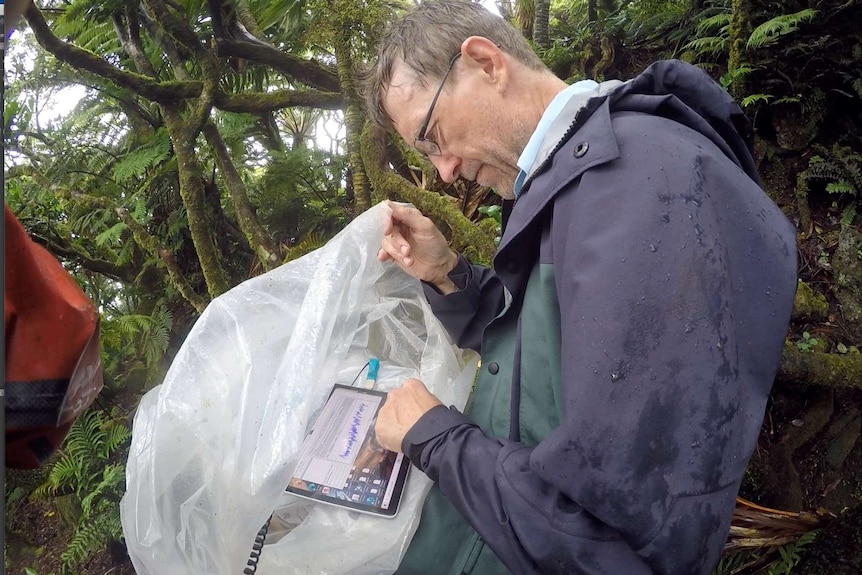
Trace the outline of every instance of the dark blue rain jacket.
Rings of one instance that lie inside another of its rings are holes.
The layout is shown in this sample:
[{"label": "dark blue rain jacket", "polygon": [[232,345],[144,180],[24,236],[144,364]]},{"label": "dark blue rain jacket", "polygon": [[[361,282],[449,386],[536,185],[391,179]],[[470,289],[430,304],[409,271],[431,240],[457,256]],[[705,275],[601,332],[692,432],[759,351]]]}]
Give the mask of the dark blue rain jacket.
[{"label": "dark blue rain jacket", "polygon": [[760,187],[749,146],[747,121],[732,99],[701,70],[678,61],[664,61],[603,96],[571,103],[543,145],[545,158],[528,177],[523,193],[510,210],[493,269],[471,266],[463,258],[451,276],[463,289],[446,297],[426,289],[435,312],[460,346],[482,350],[482,368],[465,414],[441,406],[424,415],[401,444],[411,461],[436,482],[399,573],[678,574],[708,574],[715,567],[727,535],[738,489],[756,440],[780,356],[796,286],[795,229]]}]

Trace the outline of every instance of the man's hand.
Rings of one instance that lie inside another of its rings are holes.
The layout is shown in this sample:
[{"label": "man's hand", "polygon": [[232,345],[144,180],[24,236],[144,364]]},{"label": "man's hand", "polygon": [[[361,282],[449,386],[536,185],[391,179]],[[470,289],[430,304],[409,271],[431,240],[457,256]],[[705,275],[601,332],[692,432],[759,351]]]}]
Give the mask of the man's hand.
[{"label": "man's hand", "polygon": [[458,255],[449,247],[445,238],[429,218],[425,217],[420,211],[413,207],[393,202],[387,202],[392,212],[387,224],[378,257],[379,261],[393,260],[410,275],[433,285],[444,295],[456,291],[456,287],[448,275],[458,262]]},{"label": "man's hand", "polygon": [[387,397],[378,414],[375,430],[376,437],[379,444],[390,451],[401,452],[401,445],[405,436],[410,429],[423,415],[434,407],[443,403],[430,393],[422,382],[416,379],[407,379],[402,387],[388,392]]}]

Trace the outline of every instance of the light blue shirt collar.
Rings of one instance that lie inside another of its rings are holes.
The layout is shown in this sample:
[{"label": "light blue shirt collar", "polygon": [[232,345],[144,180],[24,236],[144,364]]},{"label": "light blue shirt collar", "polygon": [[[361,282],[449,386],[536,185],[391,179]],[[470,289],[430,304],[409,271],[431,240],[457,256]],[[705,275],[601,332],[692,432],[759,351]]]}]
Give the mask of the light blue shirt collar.
[{"label": "light blue shirt collar", "polygon": [[582,80],[571,85],[556,95],[544,112],[537,126],[517,162],[520,171],[514,185],[514,194],[516,198],[519,196],[527,175],[534,163],[542,143],[548,131],[571,98],[579,94],[595,91],[599,85],[594,80]]}]

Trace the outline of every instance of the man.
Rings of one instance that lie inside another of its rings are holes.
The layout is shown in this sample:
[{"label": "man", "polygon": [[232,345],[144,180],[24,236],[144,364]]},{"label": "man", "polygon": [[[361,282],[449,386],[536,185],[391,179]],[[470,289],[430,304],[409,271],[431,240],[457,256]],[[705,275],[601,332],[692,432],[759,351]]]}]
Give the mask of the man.
[{"label": "man", "polygon": [[760,188],[746,137],[747,121],[729,96],[698,69],[681,62],[658,62],[630,82],[564,84],[543,66],[514,28],[474,3],[446,0],[422,5],[389,28],[368,81],[368,108],[373,119],[427,155],[446,182],[461,177],[491,186],[505,199],[507,222],[492,269],[473,266],[449,249],[442,234],[414,208],[395,204],[380,254],[424,282],[431,306],[459,345],[482,351],[482,367],[465,414],[445,407],[415,379],[390,393],[376,425],[381,444],[402,452],[435,483],[399,573],[471,573],[708,574],[719,560],[746,463],[753,450],[780,355],[796,286],[795,230]]}]

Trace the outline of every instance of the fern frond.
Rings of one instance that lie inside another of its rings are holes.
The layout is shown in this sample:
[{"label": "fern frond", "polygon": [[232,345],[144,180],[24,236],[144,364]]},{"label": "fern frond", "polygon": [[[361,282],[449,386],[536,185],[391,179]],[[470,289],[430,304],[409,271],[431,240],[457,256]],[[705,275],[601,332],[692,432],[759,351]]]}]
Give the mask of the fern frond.
[{"label": "fern frond", "polygon": [[702,55],[706,54],[715,55],[724,52],[727,42],[727,37],[711,36],[708,37],[698,38],[691,41],[685,45],[684,50],[690,50],[694,52],[698,55]]},{"label": "fern frond", "polygon": [[766,94],[759,93],[747,96],[741,100],[741,107],[747,107],[758,102],[768,103],[773,96]]},{"label": "fern frond", "polygon": [[849,204],[842,212],[840,219],[840,223],[845,226],[850,226],[855,218],[857,211],[856,204]]},{"label": "fern frond", "polygon": [[800,103],[800,98],[796,96],[786,96],[778,99],[774,102],[775,105],[789,103]]},{"label": "fern frond", "polygon": [[163,132],[159,131],[148,143],[131,151],[114,166],[113,173],[114,179],[120,184],[126,183],[135,178],[142,178],[147,171],[163,162],[168,158],[170,149],[170,139],[163,137],[157,137]]},{"label": "fern frond", "polygon": [[115,423],[106,430],[106,439],[103,448],[102,456],[105,460],[130,436],[130,430],[124,425]]},{"label": "fern frond", "polygon": [[105,209],[99,208],[97,209],[89,209],[83,212],[80,216],[70,220],[71,229],[77,233],[81,234],[90,233],[90,230],[104,228],[106,222],[111,216],[110,212]]},{"label": "fern frond", "polygon": [[124,480],[125,476],[124,466],[120,464],[111,464],[102,469],[101,479],[97,485],[81,500],[81,508],[83,516],[90,516],[93,512],[93,502],[95,501],[99,508],[106,507],[110,507],[110,501],[107,496],[119,492],[118,488]]},{"label": "fern frond", "polygon": [[129,227],[123,222],[119,222],[97,235],[94,239],[97,246],[103,246],[115,243],[119,241],[122,235]]},{"label": "fern frond", "polygon": [[727,36],[731,20],[731,12],[723,12],[704,19],[699,22],[696,27],[697,35],[701,35],[714,29],[718,28],[720,32],[720,35]]},{"label": "fern frond", "polygon": [[826,191],[831,194],[844,194],[855,195],[857,192],[856,188],[848,182],[844,180],[840,180],[836,182],[831,182],[826,185]]},{"label": "fern frond", "polygon": [[159,307],[151,316],[132,314],[120,315],[113,318],[108,322],[110,330],[117,335],[119,340],[130,342],[135,348],[134,356],[143,360],[141,367],[146,370],[154,368],[162,360],[170,342],[170,336],[173,323],[171,312]]},{"label": "fern frond", "polygon": [[61,556],[65,573],[69,571],[89,556],[105,547],[108,542],[122,538],[122,528],[117,507],[117,513],[101,515],[89,521],[82,520],[66,549]]},{"label": "fern frond", "polygon": [[33,491],[32,496],[39,499],[46,499],[57,495],[61,492],[73,492],[72,486],[76,478],[82,475],[82,469],[78,462],[64,454],[61,457],[52,467],[45,482]]},{"label": "fern frond", "polygon": [[798,30],[799,24],[812,19],[817,15],[818,11],[813,9],[805,9],[796,13],[778,16],[760,25],[753,30],[747,42],[747,48],[761,48],[775,42],[780,36],[789,34]]},{"label": "fern frond", "polygon": [[64,449],[69,458],[80,458],[84,460],[92,460],[94,455],[99,453],[104,442],[104,434],[101,429],[103,422],[97,410],[88,410],[82,414],[69,431],[64,444]]},{"label": "fern frond", "polygon": [[326,239],[317,231],[312,231],[304,237],[301,241],[287,249],[287,262],[296,259],[321,247],[326,243]]}]

